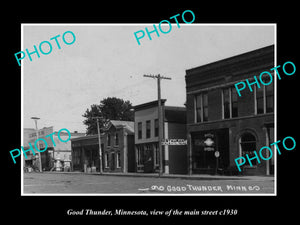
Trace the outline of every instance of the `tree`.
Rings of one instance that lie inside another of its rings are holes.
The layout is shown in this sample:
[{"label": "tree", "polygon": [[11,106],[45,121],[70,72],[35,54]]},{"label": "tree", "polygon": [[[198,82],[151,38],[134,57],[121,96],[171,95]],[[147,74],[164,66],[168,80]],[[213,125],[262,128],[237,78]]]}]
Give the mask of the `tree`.
[{"label": "tree", "polygon": [[134,119],[134,114],[132,110],[131,112],[132,106],[132,104],[128,101],[114,97],[107,97],[109,98],[104,98],[100,103],[99,105],[95,104],[91,105],[91,108],[86,110],[86,111],[82,116],[86,118],[83,122],[87,127],[86,134],[97,134],[97,126],[96,119],[91,118],[93,117],[103,117],[103,119],[99,120],[100,128],[100,129],[103,128],[103,124],[107,121],[110,120],[133,121]]}]

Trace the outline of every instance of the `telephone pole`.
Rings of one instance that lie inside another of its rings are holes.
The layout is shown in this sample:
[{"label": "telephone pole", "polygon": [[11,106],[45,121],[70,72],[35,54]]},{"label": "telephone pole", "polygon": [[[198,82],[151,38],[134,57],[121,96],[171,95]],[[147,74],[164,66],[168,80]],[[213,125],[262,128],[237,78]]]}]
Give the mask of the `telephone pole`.
[{"label": "telephone pole", "polygon": [[157,75],[144,75],[144,77],[153,78],[153,79],[157,79],[158,98],[158,119],[159,127],[158,138],[159,156],[159,175],[160,177],[163,173],[163,160],[162,147],[163,131],[164,122],[163,119],[161,103],[161,87],[160,83],[161,79],[164,79],[171,80],[171,78],[162,76],[159,74]]},{"label": "telephone pole", "polygon": [[[33,119],[35,123],[36,139],[37,141],[39,138],[39,133],[37,124],[37,120],[41,119],[37,117],[31,117],[31,119]],[[41,158],[40,145],[38,141],[38,146],[39,152],[38,150],[39,164],[39,171],[42,172],[42,160]]]},{"label": "telephone pole", "polygon": [[101,136],[99,124],[99,119],[103,119],[103,117],[92,117],[92,119],[97,119],[97,128],[98,134],[99,150],[99,171],[101,175],[103,173],[102,162],[102,155],[101,140]]}]

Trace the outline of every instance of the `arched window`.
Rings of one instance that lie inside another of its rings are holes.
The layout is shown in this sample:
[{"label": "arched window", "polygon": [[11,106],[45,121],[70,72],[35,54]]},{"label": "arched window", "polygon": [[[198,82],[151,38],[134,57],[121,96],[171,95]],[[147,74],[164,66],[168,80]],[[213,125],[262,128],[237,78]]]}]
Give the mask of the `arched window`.
[{"label": "arched window", "polygon": [[[240,148],[240,154],[241,156],[246,158],[246,153],[250,159],[251,158],[255,156],[254,152],[256,149],[256,137],[252,134],[250,132],[246,132],[241,135],[239,140]],[[257,161],[258,160],[255,159],[251,160],[252,165],[257,165]],[[243,165],[249,165],[248,160],[245,161],[247,162]]]}]

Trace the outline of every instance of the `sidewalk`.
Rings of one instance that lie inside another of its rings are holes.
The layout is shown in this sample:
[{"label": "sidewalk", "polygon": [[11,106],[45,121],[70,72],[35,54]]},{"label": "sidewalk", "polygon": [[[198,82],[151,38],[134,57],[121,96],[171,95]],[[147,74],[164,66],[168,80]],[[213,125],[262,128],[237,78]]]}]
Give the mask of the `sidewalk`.
[{"label": "sidewalk", "polygon": [[188,175],[174,174],[164,174],[161,176],[158,175],[158,173],[129,173],[103,172],[102,175],[98,172],[89,173],[79,172],[66,172],[47,171],[42,173],[64,174],[84,174],[88,175],[109,176],[119,176],[126,177],[124,176],[131,177],[141,177],[158,178],[162,179],[167,178],[179,179],[196,180],[247,180],[268,181],[274,181],[274,176],[247,176],[239,175],[233,176],[219,175],[197,174]]}]

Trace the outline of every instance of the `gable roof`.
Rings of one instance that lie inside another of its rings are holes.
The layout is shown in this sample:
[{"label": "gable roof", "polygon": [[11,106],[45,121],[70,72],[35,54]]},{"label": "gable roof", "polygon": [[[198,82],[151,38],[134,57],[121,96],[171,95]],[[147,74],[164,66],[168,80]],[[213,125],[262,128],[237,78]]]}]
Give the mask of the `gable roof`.
[{"label": "gable roof", "polygon": [[114,126],[117,130],[117,128],[125,128],[126,130],[129,134],[133,134],[134,132],[134,122],[132,121],[126,121],[114,120],[110,120],[106,128],[104,129],[107,130],[108,130],[112,127],[110,126]]}]

